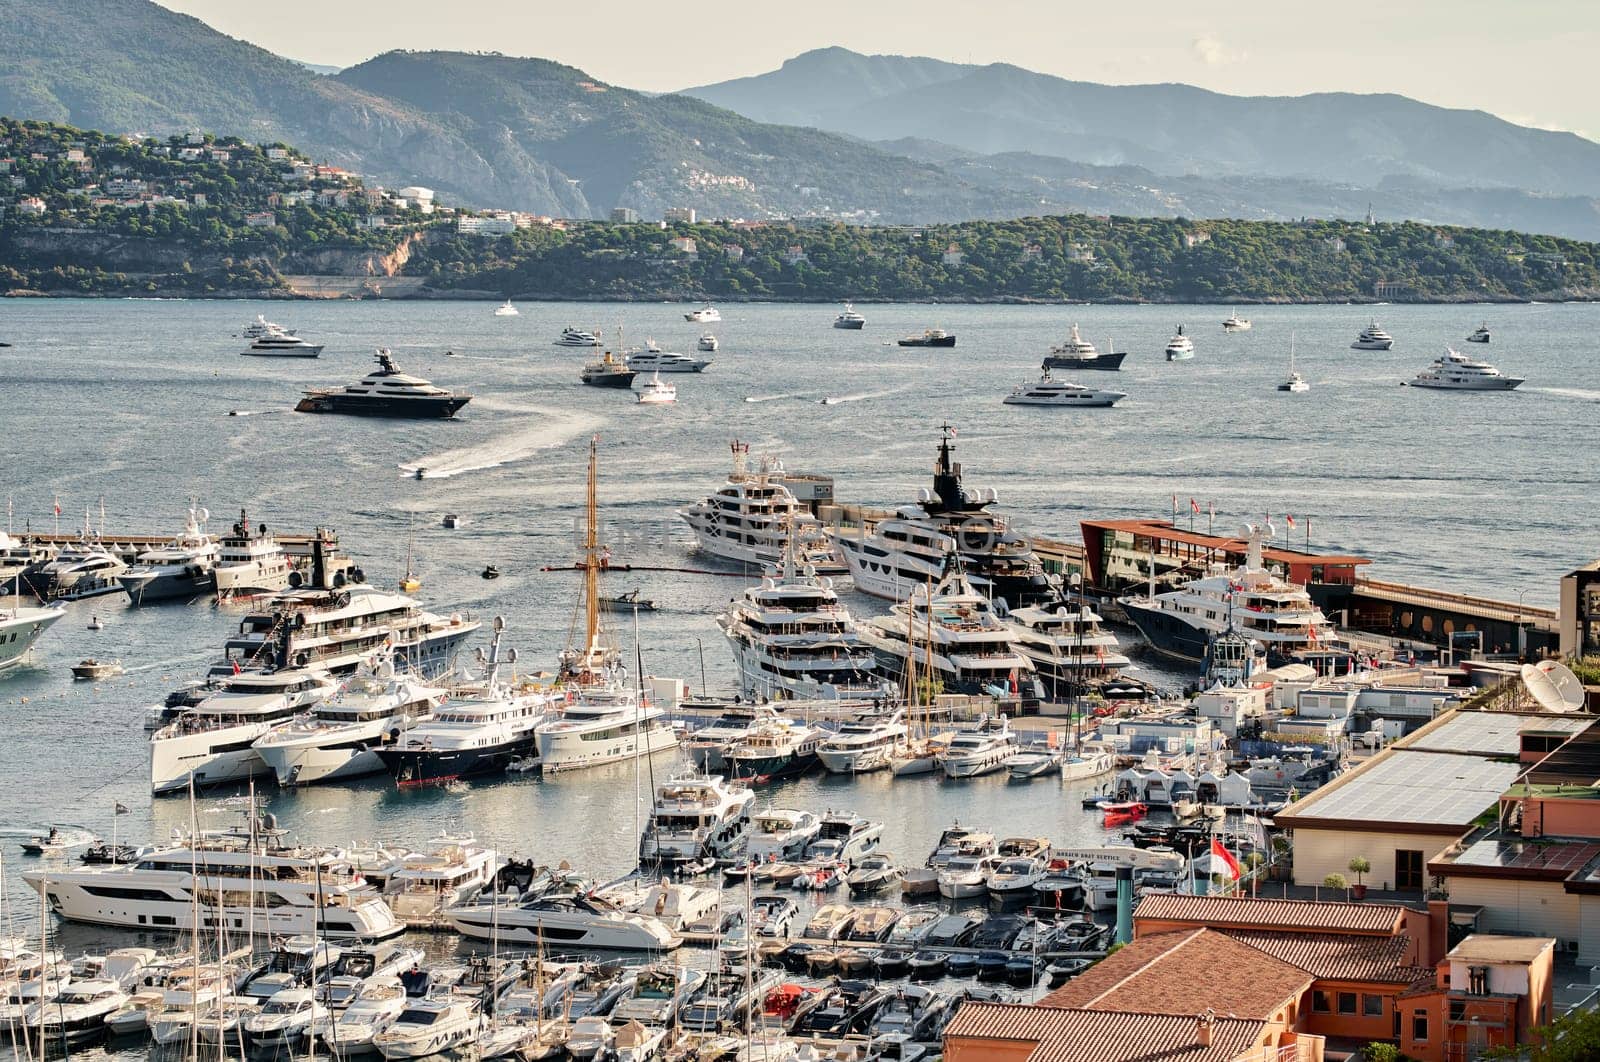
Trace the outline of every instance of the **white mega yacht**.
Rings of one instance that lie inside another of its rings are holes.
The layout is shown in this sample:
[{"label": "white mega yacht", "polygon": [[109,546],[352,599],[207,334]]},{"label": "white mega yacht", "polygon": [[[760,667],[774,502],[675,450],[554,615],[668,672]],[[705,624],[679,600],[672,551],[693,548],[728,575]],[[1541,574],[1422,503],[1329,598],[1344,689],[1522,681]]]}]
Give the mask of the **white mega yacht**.
[{"label": "white mega yacht", "polygon": [[744,846],[750,830],[750,811],[755,799],[754,793],[746,786],[715,776],[686,775],[673,777],[656,787],[649,818],[640,842],[640,857],[644,862],[692,861],[707,857],[720,858],[730,856]]},{"label": "white mega yacht", "polygon": [[244,356],[271,357],[316,358],[323,352],[325,345],[311,343],[300,337],[287,331],[277,330],[252,337],[247,347],[239,353]]},{"label": "white mega yacht", "polygon": [[708,774],[722,771],[727,767],[726,753],[734,745],[741,742],[758,724],[779,719],[775,708],[767,704],[747,704],[742,701],[723,707],[720,715],[708,723],[690,732],[682,741],[683,748],[693,766]]},{"label": "white mega yacht", "polygon": [[[314,935],[343,939],[384,939],[404,933],[404,926],[340,851],[292,846],[266,815],[263,821],[230,830],[205,832],[141,854],[136,862],[100,866],[56,867],[25,873],[23,878],[45,899],[53,912],[67,921],[152,931],[176,932],[222,925],[233,935],[252,932],[265,938]],[[193,926],[196,909],[204,926]]]},{"label": "white mega yacht", "polygon": [[1031,662],[1045,698],[1058,703],[1073,693],[1084,694],[1103,681],[1114,678],[1131,663],[1120,650],[1115,636],[1101,627],[1101,617],[1082,603],[1073,608],[1064,602],[1052,606],[1033,606],[1009,612],[1002,620],[1014,634],[1016,647]]},{"label": "white mega yacht", "polygon": [[1240,317],[1235,309],[1222,323],[1223,330],[1230,333],[1250,330],[1252,326],[1250,319]]},{"label": "white mega yacht", "polygon": [[83,538],[62,548],[54,557],[24,577],[24,581],[42,600],[73,600],[121,591],[122,587],[119,578],[128,566],[118,555],[112,552],[91,535],[86,534]]},{"label": "white mega yacht", "polygon": [[899,507],[893,515],[877,521],[870,530],[835,532],[835,541],[844,556],[858,591],[901,602],[914,590],[941,579],[950,553],[957,552],[972,584],[989,597],[1019,607],[1050,599],[1055,591],[1030,545],[1003,517],[989,509],[998,500],[994,489],[970,490],[963,487],[961,466],[952,460],[954,429],[945,425],[938,452],[932,489],[920,490],[916,503]]},{"label": "white mega yacht", "polygon": [[1165,349],[1166,361],[1188,360],[1195,356],[1195,348],[1192,339],[1184,333],[1184,326],[1180,324],[1175,335],[1170,339]]},{"label": "white mega yacht", "polygon": [[663,351],[652,345],[643,350],[628,354],[626,361],[627,368],[639,373],[651,372],[662,373],[699,373],[712,364],[711,359],[697,358],[677,352]]},{"label": "white mega yacht", "polygon": [[625,675],[619,675],[615,683],[581,689],[570,702],[555,709],[555,716],[538,726],[536,734],[540,767],[548,775],[656,754],[677,747],[676,733],[662,708],[648,703],[636,689],[629,687]]},{"label": "white mega yacht", "polygon": [[1036,382],[1018,386],[1002,400],[1004,404],[1015,405],[1093,408],[1110,407],[1128,395],[1124,392],[1092,388],[1065,381],[1054,379],[1047,368]]},{"label": "white mega yacht", "polygon": [[573,327],[568,327],[563,329],[555,344],[559,346],[592,348],[602,346],[602,341],[595,333]]},{"label": "white mega yacht", "polygon": [[1348,655],[1336,631],[1302,586],[1285,581],[1278,572],[1264,567],[1263,548],[1275,533],[1270,521],[1262,525],[1246,524],[1238,535],[1247,541],[1246,560],[1236,569],[1217,562],[1203,575],[1169,592],[1157,593],[1153,584],[1143,596],[1126,596],[1118,601],[1140,633],[1159,653],[1194,662],[1203,661],[1209,641],[1232,626],[1265,646],[1269,667],[1301,661],[1326,673],[1328,661],[1342,660]]},{"label": "white mega yacht", "polygon": [[1356,339],[1351,345],[1351,349],[1377,351],[1386,351],[1392,348],[1395,341],[1392,336],[1384,331],[1374,319],[1367,328],[1363,329]]},{"label": "white mega yacht", "polygon": [[1110,350],[1099,352],[1092,341],[1084,339],[1081,335],[1078,324],[1074,323],[1071,327],[1069,338],[1062,344],[1052,347],[1043,360],[1043,367],[1046,371],[1056,368],[1078,370],[1095,370],[1114,371],[1119,370],[1127,352]]},{"label": "white mega yacht", "polygon": [[17,606],[10,608],[0,607],[0,674],[19,665],[40,637],[66,614],[65,606],[59,604],[41,608]]},{"label": "white mega yacht", "polygon": [[394,742],[420,722],[426,721],[446,692],[399,672],[387,654],[347,679],[332,697],[316,705],[310,712],[278,725],[256,740],[253,748],[282,788],[350,778],[385,770],[377,748]]},{"label": "white mega yacht", "polygon": [[218,558],[213,571],[213,582],[219,598],[248,594],[277,592],[288,589],[292,570],[288,557],[263,524],[253,528],[245,511],[241,510],[240,519],[220,541]]},{"label": "white mega yacht", "polygon": [[785,550],[781,573],[745,590],[717,620],[732,649],[739,671],[743,695],[759,698],[784,699],[856,699],[880,695],[883,685],[871,647],[863,642],[847,609],[839,600],[831,581],[808,570],[798,575],[792,545]]},{"label": "white mega yacht", "polygon": [[1442,390],[1510,391],[1522,384],[1525,379],[1507,376],[1495,366],[1452,349],[1448,350],[1409,382],[1411,386]]},{"label": "white mega yacht", "polygon": [[327,670],[288,669],[271,672],[243,672],[221,681],[219,687],[157,731],[149,739],[151,791],[157,794],[176,792],[186,788],[192,778],[196,788],[244,781],[266,770],[266,765],[252,745],[273,728],[334,694],[338,686]]},{"label": "white mega yacht", "polygon": [[191,507],[186,514],[184,530],[170,544],[139,554],[134,565],[127,568],[117,577],[135,605],[179,598],[185,599],[211,592],[215,584],[213,571],[220,558],[220,546],[203,528],[210,515],[206,509]]},{"label": "white mega yacht", "polygon": [[453,392],[399,369],[390,351],[381,347],[377,353],[378,368],[356,383],[339,388],[309,389],[295,407],[297,412],[345,414],[391,418],[421,419],[450,418],[471,401],[472,395],[462,392]]},{"label": "white mega yacht", "polygon": [[862,623],[862,636],[877,652],[881,671],[902,681],[909,655],[918,677],[931,680],[937,692],[981,695],[998,692],[1030,697],[1035,694],[1032,663],[1019,649],[1017,635],[997,617],[987,598],[977,592],[956,562],[931,591],[924,585],[916,588],[908,601],[894,606],[890,613]]},{"label": "white mega yacht", "polygon": [[724,485],[713,494],[677,513],[692,529],[699,549],[714,556],[752,566],[778,566],[791,536],[797,537],[796,551],[799,562],[826,576],[844,576],[847,571],[837,558],[820,522],[795,496],[787,483],[793,478],[775,458],[763,457],[755,473],[748,470],[748,444],[736,440],[731,444],[734,466]]},{"label": "white mega yacht", "polygon": [[485,900],[452,908],[444,912],[452,927],[463,936],[480,940],[498,940],[500,945],[554,950],[560,952],[603,950],[654,952],[676,949],[682,940],[664,921],[651,915],[628,912],[595,895],[561,893],[528,896],[513,902]]},{"label": "white mega yacht", "polygon": [[685,321],[692,323],[719,323],[722,319],[720,313],[714,306],[708,303],[701,308],[684,314]]},{"label": "white mega yacht", "polygon": [[865,715],[841,725],[838,731],[818,745],[817,754],[825,769],[832,773],[855,774],[873,771],[888,767],[893,753],[907,743],[909,732],[899,708]]},{"label": "white mega yacht", "polygon": [[847,330],[860,330],[864,328],[866,321],[865,317],[856,310],[851,302],[845,302],[841,313],[834,319],[833,328]]}]

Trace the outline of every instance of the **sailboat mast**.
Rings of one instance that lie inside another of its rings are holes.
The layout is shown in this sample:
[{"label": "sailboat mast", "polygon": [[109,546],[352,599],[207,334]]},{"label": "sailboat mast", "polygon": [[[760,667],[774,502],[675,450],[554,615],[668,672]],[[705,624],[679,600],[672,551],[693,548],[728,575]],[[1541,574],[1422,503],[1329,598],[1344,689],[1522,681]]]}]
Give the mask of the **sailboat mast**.
[{"label": "sailboat mast", "polygon": [[597,474],[597,437],[591,437],[586,489],[586,530],[584,548],[585,580],[585,640],[583,651],[587,653],[593,650],[596,644],[599,620],[598,579],[600,561],[598,535]]}]

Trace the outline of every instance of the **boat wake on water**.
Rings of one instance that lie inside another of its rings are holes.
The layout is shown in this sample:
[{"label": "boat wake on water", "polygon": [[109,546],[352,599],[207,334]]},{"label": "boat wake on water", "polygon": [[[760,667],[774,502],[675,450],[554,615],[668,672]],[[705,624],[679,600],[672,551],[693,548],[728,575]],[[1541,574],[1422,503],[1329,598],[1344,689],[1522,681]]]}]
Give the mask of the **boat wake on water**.
[{"label": "boat wake on water", "polygon": [[241,409],[229,410],[226,415],[230,417],[241,417],[288,413],[292,411],[290,409],[278,409],[248,410]]},{"label": "boat wake on water", "polygon": [[1569,388],[1544,387],[1540,388],[1524,388],[1524,393],[1540,393],[1586,401],[1600,401],[1600,391]]},{"label": "boat wake on water", "polygon": [[417,458],[397,466],[404,475],[418,478],[441,479],[498,467],[527,459],[537,453],[557,447],[597,427],[600,421],[592,416],[557,412],[546,409],[517,407],[514,412],[528,416],[537,425],[511,431],[478,444]]},{"label": "boat wake on water", "polygon": [[895,388],[886,390],[836,396],[828,396],[821,399],[819,404],[828,405],[834,405],[874,399],[891,396],[906,389],[904,388]]},{"label": "boat wake on water", "polygon": [[803,395],[790,393],[788,394],[760,395],[746,396],[744,400],[747,403],[761,403],[791,399],[797,399],[805,397]]}]

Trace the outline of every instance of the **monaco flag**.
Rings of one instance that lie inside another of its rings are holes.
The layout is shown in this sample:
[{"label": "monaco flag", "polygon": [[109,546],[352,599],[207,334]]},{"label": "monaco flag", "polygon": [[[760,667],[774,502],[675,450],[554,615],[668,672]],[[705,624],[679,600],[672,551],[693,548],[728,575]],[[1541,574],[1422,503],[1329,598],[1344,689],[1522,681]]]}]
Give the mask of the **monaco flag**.
[{"label": "monaco flag", "polygon": [[1212,837],[1210,852],[1214,862],[1220,861],[1226,870],[1218,872],[1214,868],[1213,872],[1225,873],[1231,880],[1238,881],[1241,875],[1240,865],[1236,859],[1221,842],[1220,838]]}]

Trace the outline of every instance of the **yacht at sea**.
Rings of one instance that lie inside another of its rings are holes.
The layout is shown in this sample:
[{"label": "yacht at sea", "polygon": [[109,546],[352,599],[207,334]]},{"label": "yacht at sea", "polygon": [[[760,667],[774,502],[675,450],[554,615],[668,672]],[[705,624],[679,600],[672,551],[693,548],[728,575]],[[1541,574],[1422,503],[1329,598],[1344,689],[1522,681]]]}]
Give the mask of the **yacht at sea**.
[{"label": "yacht at sea", "polygon": [[1020,649],[1016,633],[998,618],[988,598],[978,592],[961,569],[959,562],[953,562],[936,585],[915,587],[908,601],[896,604],[889,613],[861,623],[862,636],[877,651],[880,669],[903,686],[908,656],[920,682],[931,680],[936,692],[980,695],[994,693],[1034,697],[1033,665]]},{"label": "yacht at sea", "polygon": [[1063,703],[1075,694],[1081,696],[1116,678],[1131,662],[1120,650],[1115,636],[1101,627],[1101,618],[1084,603],[1072,604],[1062,601],[1050,606],[1032,606],[1008,612],[1002,620],[1014,634],[1016,647],[1031,662],[1045,698],[1054,703]]},{"label": "yacht at sea", "polygon": [[580,371],[580,379],[583,384],[591,386],[619,388],[630,388],[638,373],[627,366],[623,360],[618,358],[611,351],[606,351],[600,360],[586,363]]},{"label": "yacht at sea", "polygon": [[253,528],[244,509],[240,510],[240,519],[220,541],[218,558],[212,574],[215,588],[219,598],[241,595],[282,591],[290,586],[292,569],[285,551],[269,533],[265,523]]},{"label": "yacht at sea", "polygon": [[518,316],[519,312],[510,299],[508,298],[505,302],[496,308],[493,313],[494,316],[501,317]]},{"label": "yacht at sea", "polygon": [[[255,934],[267,940],[302,935],[342,939],[382,940],[404,933],[405,927],[341,851],[292,845],[267,814],[243,827],[200,833],[140,854],[136,862],[89,866],[55,866],[23,874],[24,880],[46,900],[51,911],[66,921],[158,932],[209,931],[224,924],[231,936]],[[204,924],[195,926],[197,911]]]},{"label": "yacht at sea", "polygon": [[299,412],[348,414],[392,418],[421,419],[451,418],[472,399],[470,394],[454,392],[438,387],[428,380],[402,372],[387,348],[380,348],[375,357],[379,367],[357,383],[338,389],[309,389],[294,409]]},{"label": "yacht at sea", "polygon": [[893,600],[904,600],[911,591],[942,578],[950,552],[957,551],[968,578],[984,597],[1004,600],[1013,608],[1050,600],[1056,592],[1027,540],[990,508],[998,500],[994,489],[968,490],[963,486],[961,466],[952,460],[954,429],[946,426],[939,444],[932,489],[922,489],[915,504],[903,505],[868,529],[835,532],[835,540],[846,561],[858,591]]},{"label": "yacht at sea", "polygon": [[567,347],[584,347],[589,348],[601,346],[602,341],[595,333],[571,327],[564,328],[558,339],[555,341],[555,345]]},{"label": "yacht at sea", "polygon": [[865,316],[856,311],[852,303],[845,301],[842,312],[833,320],[833,327],[837,329],[850,330],[862,330],[866,322]]},{"label": "yacht at sea", "polygon": [[1223,321],[1222,326],[1225,332],[1230,332],[1246,331],[1252,329],[1252,322],[1248,319],[1240,317],[1235,309],[1227,319]]},{"label": "yacht at sea", "polygon": [[1270,521],[1262,525],[1246,524],[1238,535],[1247,541],[1245,561],[1235,568],[1214,562],[1205,575],[1188,581],[1175,590],[1158,593],[1152,584],[1143,596],[1129,595],[1118,600],[1133,624],[1157,652],[1192,662],[1203,661],[1209,641],[1232,625],[1265,647],[1269,666],[1306,662],[1324,674],[1349,655],[1332,625],[1301,586],[1285,581],[1278,571],[1265,568],[1263,546],[1275,533]]},{"label": "yacht at sea", "polygon": [[308,713],[278,725],[254,742],[254,749],[282,788],[345,779],[385,770],[378,748],[397,741],[418,723],[427,720],[446,694],[444,690],[413,678],[396,669],[391,655],[384,654],[343,682],[334,696],[315,705]]},{"label": "yacht at sea", "polygon": [[1466,337],[1466,341],[1474,343],[1487,344],[1491,342],[1492,335],[1488,325],[1484,322],[1470,334]]},{"label": "yacht at sea", "polygon": [[294,334],[281,330],[277,330],[251,337],[248,346],[239,353],[244,356],[267,357],[317,358],[325,348],[325,344],[313,344]]},{"label": "yacht at sea", "polygon": [[210,514],[206,509],[190,507],[186,515],[184,531],[170,543],[139,555],[135,563],[117,577],[135,605],[178,598],[186,599],[211,592],[215,584],[213,571],[220,558],[220,548],[217,542],[203,530]]},{"label": "yacht at sea", "polygon": [[786,549],[779,574],[745,590],[717,619],[735,656],[743,695],[766,699],[858,699],[880,695],[883,687],[872,649],[863,642],[846,607],[840,602],[831,581],[808,569],[797,573],[793,549]]},{"label": "yacht at sea", "polygon": [[562,698],[547,687],[516,681],[501,671],[517,661],[514,648],[502,654],[501,643],[505,628],[503,618],[495,617],[489,652],[477,651],[480,675],[450,688],[448,700],[438,705],[432,716],[376,750],[377,755],[402,786],[440,784],[462,778],[501,772],[513,762],[533,755],[537,747],[537,731]]},{"label": "yacht at sea", "polygon": [[1184,326],[1180,324],[1175,335],[1170,339],[1165,349],[1166,361],[1188,360],[1195,356],[1195,349],[1192,339],[1184,333]]},{"label": "yacht at sea", "polygon": [[1523,378],[1510,377],[1501,372],[1497,367],[1452,349],[1448,350],[1410,381],[1409,386],[1445,390],[1502,391],[1513,390],[1524,382]]},{"label": "yacht at sea", "polygon": [[1004,404],[1017,405],[1090,408],[1111,406],[1127,396],[1125,392],[1097,389],[1054,379],[1047,368],[1036,382],[1020,385],[1002,400]]},{"label": "yacht at sea", "polygon": [[19,665],[41,636],[65,615],[65,606],[58,604],[43,608],[16,606],[10,608],[0,607],[0,674]]},{"label": "yacht at sea", "polygon": [[1351,349],[1378,351],[1386,351],[1392,348],[1395,340],[1373,320],[1358,336],[1355,342],[1351,343]]},{"label": "yacht at sea", "polygon": [[696,343],[696,349],[702,352],[711,353],[715,353],[719,348],[720,344],[718,338],[712,333],[708,331],[701,334]]},{"label": "yacht at sea", "polygon": [[681,862],[728,857],[744,846],[750,830],[750,812],[756,797],[749,788],[736,782],[728,782],[719,776],[690,775],[673,777],[657,785],[640,845],[640,860],[650,862]]},{"label": "yacht at sea", "polygon": [[1101,353],[1091,341],[1086,340],[1081,336],[1078,324],[1074,323],[1071,327],[1069,338],[1061,345],[1053,347],[1043,361],[1043,369],[1085,369],[1114,371],[1120,369],[1127,352],[1106,351]]},{"label": "yacht at sea", "polygon": [[296,330],[288,329],[274,322],[268,321],[263,314],[258,314],[253,322],[247,325],[241,334],[244,339],[257,339],[268,335],[279,334],[294,335]]},{"label": "yacht at sea", "polygon": [[691,323],[716,323],[722,320],[720,313],[715,307],[708,303],[701,308],[684,314],[684,319]]},{"label": "yacht at sea", "polygon": [[796,554],[798,562],[824,577],[846,576],[847,568],[839,561],[820,521],[795,496],[788,483],[803,481],[803,476],[787,473],[779,460],[763,456],[755,472],[748,470],[749,444],[735,440],[731,445],[734,466],[723,486],[710,496],[677,512],[693,531],[699,550],[720,558],[762,568],[779,566],[791,535],[797,537]]},{"label": "yacht at sea", "polygon": [[712,364],[710,359],[696,358],[677,352],[663,351],[653,345],[643,350],[629,354],[627,358],[627,368],[637,373],[653,372],[676,373],[699,373]]}]

